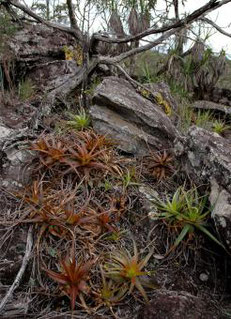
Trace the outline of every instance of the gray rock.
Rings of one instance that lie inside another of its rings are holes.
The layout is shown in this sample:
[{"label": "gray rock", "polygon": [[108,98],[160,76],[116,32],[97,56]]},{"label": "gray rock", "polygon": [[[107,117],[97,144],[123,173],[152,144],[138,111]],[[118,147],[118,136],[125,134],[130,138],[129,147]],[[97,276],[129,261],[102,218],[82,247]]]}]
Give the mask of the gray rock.
[{"label": "gray rock", "polygon": [[[58,91],[58,87],[62,87],[62,93],[67,94],[72,88],[69,87],[70,81],[77,73],[79,69],[75,61],[61,60],[57,60],[55,61],[47,62],[36,66],[29,71],[27,75],[37,87],[41,92],[45,93],[54,90]],[[67,88],[67,92],[64,92],[63,87]]]},{"label": "gray rock", "polygon": [[191,106],[196,109],[210,110],[220,114],[227,115],[231,116],[231,107],[227,105],[228,106],[226,106],[222,104],[212,102],[210,101],[201,100],[197,101]]},{"label": "gray rock", "polygon": [[137,92],[126,80],[115,77],[107,77],[96,89],[93,99],[93,105],[90,110],[94,129],[101,134],[107,134],[118,141],[118,147],[127,152],[134,154],[145,155],[149,148],[160,150],[171,148],[176,137],[179,137],[179,133],[169,118],[159,106],[146,99]]},{"label": "gray rock", "polygon": [[212,212],[212,218],[214,219],[216,227],[219,232],[221,236],[225,241],[230,250],[231,250],[231,193],[228,192],[223,188],[217,184],[215,180],[212,180],[211,183],[210,204],[211,203],[213,209]]},{"label": "gray rock", "polygon": [[28,149],[28,139],[32,137],[27,128],[25,129],[8,130],[8,135],[1,139],[0,148],[0,185],[8,189],[14,189],[26,184],[29,180],[33,169],[33,165],[29,165],[34,157],[34,155]]},{"label": "gray rock", "polygon": [[155,205],[154,205],[152,200],[160,197],[159,196],[159,195],[156,190],[155,190],[148,185],[142,184],[144,185],[139,186],[139,188],[138,189],[140,194],[142,195],[143,199],[143,206],[148,213],[150,218],[151,218],[153,210],[154,211],[156,211],[156,209]]},{"label": "gray rock", "polygon": [[[37,94],[43,93],[42,101],[38,101],[37,106],[41,106],[41,111],[43,115],[49,114],[57,99],[62,100],[79,84],[80,78],[82,78],[81,68],[77,66],[77,63],[74,59],[70,61],[65,60],[64,46],[73,49],[76,45],[76,43],[72,36],[66,33],[41,24],[29,25],[25,24],[23,28],[17,31],[14,36],[8,39],[5,44],[6,50],[10,52],[9,57],[14,63],[14,74],[18,82],[24,79],[28,79],[32,80],[32,84]],[[0,62],[1,60],[1,53],[0,55]]]},{"label": "gray rock", "polygon": [[[23,65],[27,67],[37,64],[59,59],[64,59],[64,54],[63,47],[66,45],[75,45],[74,40],[71,36],[66,33],[53,28],[48,27],[42,24],[25,24],[23,28],[17,31],[14,36],[9,39],[6,44],[15,60],[17,63],[22,62]],[[0,59],[1,61],[1,54]]]},{"label": "gray rock", "polygon": [[223,104],[227,106],[231,106],[231,90],[229,89],[217,87],[214,87],[212,91],[210,93],[208,97],[205,97],[206,100],[208,100],[212,101],[216,103]]},{"label": "gray rock", "polygon": [[28,182],[32,172],[33,166],[26,164],[30,163],[34,156],[28,149],[29,140],[33,138],[34,134],[30,127],[34,127],[34,120],[36,109],[27,103],[16,103],[15,106],[7,107],[1,104],[0,115],[0,185],[8,189],[14,189],[20,187]]},{"label": "gray rock", "polygon": [[225,188],[229,192],[231,192],[231,142],[217,134],[195,126],[192,126],[189,130],[186,139],[177,139],[175,142],[175,152],[178,156],[183,153],[186,155],[185,161],[187,168],[188,172],[192,173],[196,181],[200,181],[202,183],[208,183],[212,178],[221,186]]},{"label": "gray rock", "polygon": [[194,296],[188,293],[183,291],[178,292],[174,291],[156,290],[154,294],[153,298],[148,305],[144,306],[141,310],[138,316],[138,319],[188,319],[215,319],[219,318],[218,310],[211,304],[203,299],[199,297]]}]

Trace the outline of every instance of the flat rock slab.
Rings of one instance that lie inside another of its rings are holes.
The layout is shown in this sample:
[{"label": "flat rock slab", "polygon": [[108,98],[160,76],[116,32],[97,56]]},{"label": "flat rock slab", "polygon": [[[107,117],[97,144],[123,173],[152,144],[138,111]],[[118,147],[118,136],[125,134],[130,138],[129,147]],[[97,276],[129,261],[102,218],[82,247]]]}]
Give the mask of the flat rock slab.
[{"label": "flat rock slab", "polygon": [[97,87],[93,99],[93,105],[90,110],[94,129],[101,134],[107,134],[111,137],[117,140],[119,148],[126,152],[138,155],[146,155],[149,148],[157,150],[169,149],[173,146],[173,142],[176,137],[179,137],[179,133],[170,119],[158,105],[153,103],[139,94],[130,83],[123,79],[115,77],[108,77]]},{"label": "flat rock slab", "polygon": [[209,110],[213,111],[217,113],[221,113],[222,114],[231,116],[231,107],[227,105],[228,106],[226,106],[222,104],[216,103],[210,101],[202,100],[198,100],[200,101],[196,101],[192,106],[193,108],[198,109]]}]

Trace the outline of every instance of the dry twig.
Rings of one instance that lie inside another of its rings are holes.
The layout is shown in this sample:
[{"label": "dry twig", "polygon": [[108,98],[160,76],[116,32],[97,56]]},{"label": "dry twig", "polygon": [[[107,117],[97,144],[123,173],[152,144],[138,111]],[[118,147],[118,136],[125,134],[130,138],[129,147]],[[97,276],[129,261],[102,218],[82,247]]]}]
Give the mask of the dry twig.
[{"label": "dry twig", "polygon": [[30,258],[31,253],[33,244],[32,231],[32,225],[29,229],[27,237],[26,250],[22,263],[21,267],[13,283],[3,299],[2,300],[0,304],[0,313],[2,313],[5,306],[15,290],[18,287],[22,277],[24,273]]}]

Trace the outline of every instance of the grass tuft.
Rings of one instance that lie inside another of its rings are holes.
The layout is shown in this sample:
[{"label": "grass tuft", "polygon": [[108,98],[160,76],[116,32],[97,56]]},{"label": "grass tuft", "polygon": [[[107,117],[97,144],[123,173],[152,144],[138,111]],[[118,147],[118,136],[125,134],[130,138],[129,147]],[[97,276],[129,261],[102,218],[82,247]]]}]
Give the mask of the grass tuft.
[{"label": "grass tuft", "polygon": [[214,132],[220,135],[223,135],[226,131],[231,129],[231,125],[228,125],[224,122],[226,121],[219,120],[217,120],[213,122],[213,132]]},{"label": "grass tuft", "polygon": [[18,91],[18,95],[21,101],[25,101],[31,98],[35,93],[35,89],[33,84],[31,80],[30,79],[26,79],[26,80],[20,82],[19,84]]}]

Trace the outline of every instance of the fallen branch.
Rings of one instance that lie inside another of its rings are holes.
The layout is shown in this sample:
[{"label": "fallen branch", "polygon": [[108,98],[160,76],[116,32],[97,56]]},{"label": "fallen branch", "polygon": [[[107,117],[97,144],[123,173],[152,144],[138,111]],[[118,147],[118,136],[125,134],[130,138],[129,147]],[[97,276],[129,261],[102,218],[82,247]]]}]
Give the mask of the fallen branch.
[{"label": "fallen branch", "polygon": [[5,296],[2,300],[0,304],[0,313],[2,313],[5,306],[17,287],[18,287],[23,275],[25,271],[30,258],[31,253],[32,249],[33,242],[32,235],[32,226],[30,226],[27,237],[26,250],[22,263],[21,267],[13,283]]}]

